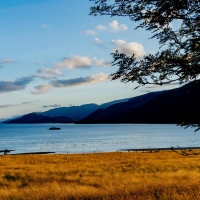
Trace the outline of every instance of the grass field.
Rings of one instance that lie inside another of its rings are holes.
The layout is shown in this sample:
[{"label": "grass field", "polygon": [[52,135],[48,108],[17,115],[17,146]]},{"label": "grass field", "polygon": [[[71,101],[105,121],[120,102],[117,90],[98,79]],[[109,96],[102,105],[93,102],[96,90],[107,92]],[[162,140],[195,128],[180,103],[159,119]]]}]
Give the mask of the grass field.
[{"label": "grass field", "polygon": [[[30,200],[43,200],[86,199],[109,199],[118,200],[133,199],[137,200],[141,199],[150,200],[156,199],[165,200],[193,200],[200,199],[200,155],[182,156],[170,151],[163,151],[154,153],[108,153],[69,155],[14,155],[0,156],[0,199],[11,200]],[[199,153],[198,151],[193,151]]]}]

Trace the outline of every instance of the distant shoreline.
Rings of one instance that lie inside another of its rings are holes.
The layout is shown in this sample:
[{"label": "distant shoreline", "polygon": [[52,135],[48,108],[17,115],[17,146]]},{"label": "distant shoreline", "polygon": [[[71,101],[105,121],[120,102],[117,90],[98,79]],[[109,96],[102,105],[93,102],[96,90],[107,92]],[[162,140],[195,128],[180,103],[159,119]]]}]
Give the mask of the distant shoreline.
[{"label": "distant shoreline", "polygon": [[62,153],[58,152],[58,153],[50,151],[42,152],[28,152],[12,154],[6,154],[9,155],[35,155],[33,154],[42,155],[48,154],[50,155],[54,154],[59,155],[73,155],[90,154],[97,154],[110,153],[114,153],[131,152],[152,152],[169,151],[185,151],[200,150],[200,147],[171,147],[167,148],[146,148],[128,149],[122,149],[114,151],[101,151],[85,152],[69,153],[71,152]]}]

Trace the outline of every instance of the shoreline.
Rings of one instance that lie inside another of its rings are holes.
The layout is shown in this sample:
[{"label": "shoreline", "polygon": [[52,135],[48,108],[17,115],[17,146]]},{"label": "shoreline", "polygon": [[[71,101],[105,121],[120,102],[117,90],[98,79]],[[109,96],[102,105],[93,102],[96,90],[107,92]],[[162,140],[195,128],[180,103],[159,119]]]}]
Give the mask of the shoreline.
[{"label": "shoreline", "polygon": [[[50,151],[40,152],[42,151],[34,152],[27,152],[19,153],[9,154],[9,150],[0,151],[3,152],[7,152],[3,154],[6,155],[40,155],[53,155],[51,154],[58,155],[70,155],[93,154],[97,154],[114,153],[131,152],[147,152],[151,153],[152,152],[169,151],[175,152],[176,151],[180,151],[184,152],[189,151],[189,152],[193,150],[200,150],[200,147],[182,147],[176,146],[178,147],[159,148],[146,148],[128,149],[123,149],[112,151],[101,151],[83,152],[58,152]],[[14,151],[13,149],[12,151]]]}]

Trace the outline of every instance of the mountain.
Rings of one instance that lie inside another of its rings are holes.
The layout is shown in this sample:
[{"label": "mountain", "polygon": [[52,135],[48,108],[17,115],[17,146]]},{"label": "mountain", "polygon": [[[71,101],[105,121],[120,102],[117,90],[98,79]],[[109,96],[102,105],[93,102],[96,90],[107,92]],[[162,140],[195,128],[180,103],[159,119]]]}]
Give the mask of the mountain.
[{"label": "mountain", "polygon": [[[0,123],[47,123],[51,122],[60,123],[71,123],[80,120],[96,110],[100,108],[106,108],[111,105],[116,103],[128,101],[131,98],[127,98],[125,99],[117,100],[102,104],[103,105],[91,104],[86,104],[79,106],[64,107],[52,109],[44,112],[31,113],[23,116],[13,116],[12,118],[6,119],[0,119]],[[51,117],[49,118],[44,118],[44,116],[47,117]],[[65,118],[61,118],[61,116],[63,117]],[[19,120],[15,120],[18,119],[19,117]]]},{"label": "mountain", "polygon": [[99,109],[100,108],[106,108],[111,105],[121,102],[124,102],[129,100],[131,98],[127,98],[125,99],[117,100],[102,104],[103,105],[91,104],[85,104],[80,106],[62,107],[53,109],[43,112],[41,112],[42,115],[51,117],[64,116],[72,119],[76,121],[80,120],[84,118],[93,112]]},{"label": "mountain", "polygon": [[85,117],[89,114],[98,109],[100,107],[96,104],[87,104],[79,106],[63,107],[57,108],[46,111],[41,113],[42,115],[51,117],[64,116],[75,120],[79,120]]},{"label": "mountain", "polygon": [[0,118],[0,123],[4,122],[5,121],[9,119],[5,118],[2,118],[1,120]]},{"label": "mountain", "polygon": [[16,119],[8,120],[1,123],[12,124],[24,124],[41,123],[73,123],[74,121],[66,117],[61,116],[57,117],[50,117],[44,116],[38,113],[32,113],[28,114]]},{"label": "mountain", "polygon": [[124,99],[116,100],[109,102],[99,105],[99,109],[102,108],[106,108],[114,104],[125,102],[126,102],[132,98],[126,98]]},{"label": "mountain", "polygon": [[140,106],[144,104],[151,99],[156,96],[160,94],[166,92],[164,91],[160,91],[158,92],[153,92],[146,94],[140,96],[134,97],[130,99],[126,102],[122,102],[114,104],[104,109],[105,108],[101,108],[95,111],[89,115],[85,118],[79,121],[78,123],[104,123],[105,120],[105,123],[114,123],[113,120],[117,116],[125,112],[130,110],[139,108]]},{"label": "mountain", "polygon": [[192,123],[197,123],[200,118],[200,84],[194,88],[190,83],[179,88],[166,91],[158,92],[154,93],[150,93],[140,96],[133,98],[126,102],[113,105],[105,109],[100,109],[92,113],[88,116],[77,123],[176,123],[174,124],[180,123],[184,121],[189,121]]},{"label": "mountain", "polygon": [[16,115],[14,116],[13,116],[9,118],[4,118],[0,119],[0,123],[8,121],[22,117],[23,116]]}]

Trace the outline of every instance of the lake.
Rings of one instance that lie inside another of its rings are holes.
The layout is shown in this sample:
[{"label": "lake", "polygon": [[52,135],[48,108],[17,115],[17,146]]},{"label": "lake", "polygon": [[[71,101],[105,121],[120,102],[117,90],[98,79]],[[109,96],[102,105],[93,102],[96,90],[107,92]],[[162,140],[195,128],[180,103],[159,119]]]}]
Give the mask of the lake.
[{"label": "lake", "polygon": [[[121,149],[136,148],[157,148],[162,147],[164,148],[180,146],[185,147],[196,147],[200,146],[200,132],[196,132],[196,134],[192,128],[185,129],[175,125],[158,124],[96,124],[94,125],[88,124],[26,124],[0,124],[0,150],[11,149],[16,151],[11,153],[31,152],[40,151],[54,151],[57,153],[78,153],[101,152],[105,152],[116,151]],[[48,128],[54,126],[61,127],[61,130],[48,130]]]}]

